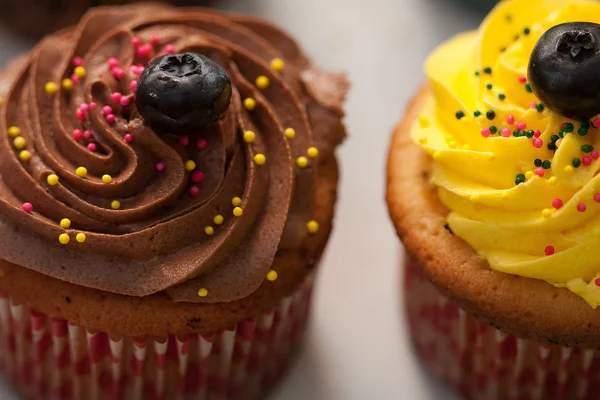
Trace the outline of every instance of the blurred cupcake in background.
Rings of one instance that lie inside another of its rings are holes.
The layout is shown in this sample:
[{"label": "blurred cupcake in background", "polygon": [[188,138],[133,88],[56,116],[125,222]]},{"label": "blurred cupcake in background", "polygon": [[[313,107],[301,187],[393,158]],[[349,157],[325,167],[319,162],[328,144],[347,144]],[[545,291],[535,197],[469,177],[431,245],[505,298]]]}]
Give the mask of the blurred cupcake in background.
[{"label": "blurred cupcake in background", "polygon": [[[145,0],[0,0],[0,20],[2,24],[20,34],[33,38],[38,38],[46,34],[76,23],[79,19],[90,7],[128,4],[141,1],[150,2]],[[180,6],[208,6],[212,0],[160,0],[159,3],[167,3]]]}]

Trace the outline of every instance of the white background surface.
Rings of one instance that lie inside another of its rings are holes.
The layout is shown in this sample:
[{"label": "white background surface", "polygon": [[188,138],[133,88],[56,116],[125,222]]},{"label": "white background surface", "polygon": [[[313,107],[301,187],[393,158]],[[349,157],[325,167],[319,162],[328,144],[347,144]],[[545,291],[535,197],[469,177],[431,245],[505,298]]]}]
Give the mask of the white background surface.
[{"label": "white background surface", "polygon": [[[314,310],[304,350],[284,381],[270,398],[274,400],[350,400],[391,399],[424,400],[433,399],[448,400],[456,398],[424,370],[413,354],[400,309],[399,276],[399,242],[393,231],[384,202],[386,153],[390,133],[411,95],[423,80],[422,65],[428,53],[438,44],[457,32],[476,27],[484,14],[461,4],[457,0],[220,0],[221,8],[255,13],[275,21],[296,36],[316,64],[326,69],[347,71],[353,84],[346,108],[349,139],[340,150],[342,177],[335,231],[323,261]],[[31,44],[0,30],[0,54],[4,62]],[[13,400],[17,398],[0,383],[0,400]]]}]

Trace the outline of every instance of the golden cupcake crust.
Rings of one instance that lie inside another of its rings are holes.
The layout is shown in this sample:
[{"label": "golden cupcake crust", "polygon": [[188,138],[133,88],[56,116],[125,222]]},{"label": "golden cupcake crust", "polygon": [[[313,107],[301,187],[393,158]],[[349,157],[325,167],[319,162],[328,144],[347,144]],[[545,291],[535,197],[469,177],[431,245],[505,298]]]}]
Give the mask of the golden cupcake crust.
[{"label": "golden cupcake crust", "polygon": [[410,128],[416,120],[431,90],[425,85],[417,93],[410,104],[403,120],[395,129],[388,158],[387,175],[387,200],[392,220],[409,256],[413,258],[436,287],[469,312],[499,329],[525,338],[553,344],[594,348],[600,346],[600,309],[594,310],[583,299],[563,288],[557,288],[543,281],[510,275],[491,270],[488,263],[483,259],[463,240],[453,235],[445,228],[447,211],[438,198],[436,188],[428,182],[432,159],[410,140]]}]

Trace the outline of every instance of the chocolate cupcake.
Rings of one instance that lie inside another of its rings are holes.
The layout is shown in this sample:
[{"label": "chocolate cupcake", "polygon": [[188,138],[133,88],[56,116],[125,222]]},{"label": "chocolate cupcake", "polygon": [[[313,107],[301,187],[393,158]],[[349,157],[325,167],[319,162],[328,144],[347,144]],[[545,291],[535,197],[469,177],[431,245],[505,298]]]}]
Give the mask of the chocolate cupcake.
[{"label": "chocolate cupcake", "polygon": [[[76,23],[87,10],[92,7],[130,4],[136,2],[144,2],[148,3],[153,0],[32,0],[0,0],[1,11],[0,16],[2,23],[20,33],[33,38],[38,38],[44,35],[58,30]],[[210,5],[212,0],[159,0],[155,2],[166,3],[181,6],[189,6]]]},{"label": "chocolate cupcake", "polygon": [[501,2],[476,32],[459,35],[433,52],[425,67],[430,82],[417,93],[403,121],[395,131],[389,155],[387,197],[391,216],[408,255],[404,267],[406,304],[409,324],[416,347],[429,366],[467,399],[596,399],[600,358],[600,265],[598,258],[600,199],[600,118],[599,80],[600,26],[596,24],[600,9],[598,2],[512,0]]},{"label": "chocolate cupcake", "polygon": [[331,230],[338,176],[335,150],[345,137],[341,107],[348,85],[343,75],[325,73],[313,67],[294,41],[277,27],[254,18],[154,5],[97,8],[89,12],[76,27],[46,37],[35,49],[10,65],[2,76],[2,141],[0,163],[0,256],[1,358],[3,370],[22,396],[34,398],[91,398],[100,392],[100,398],[255,398],[265,393],[279,378],[302,337],[316,268]]}]

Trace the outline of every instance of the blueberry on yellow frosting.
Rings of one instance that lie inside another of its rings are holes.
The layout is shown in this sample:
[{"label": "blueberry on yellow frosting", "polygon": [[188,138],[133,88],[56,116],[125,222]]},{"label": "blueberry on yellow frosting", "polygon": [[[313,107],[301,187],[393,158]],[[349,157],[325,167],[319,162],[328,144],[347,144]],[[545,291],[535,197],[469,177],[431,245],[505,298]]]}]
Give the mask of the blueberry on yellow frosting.
[{"label": "blueberry on yellow frosting", "polygon": [[540,38],[532,53],[529,65],[529,81],[534,92],[544,105],[559,113],[571,118],[588,119],[600,112],[600,25],[593,23],[574,22],[557,25],[551,28]]},{"label": "blueberry on yellow frosting", "polygon": [[137,108],[145,123],[158,132],[180,135],[187,135],[197,133],[205,129],[220,119],[229,106],[232,92],[229,76],[219,65],[202,55],[194,53],[180,53],[160,57],[151,62],[141,75],[137,86],[135,96]]}]

